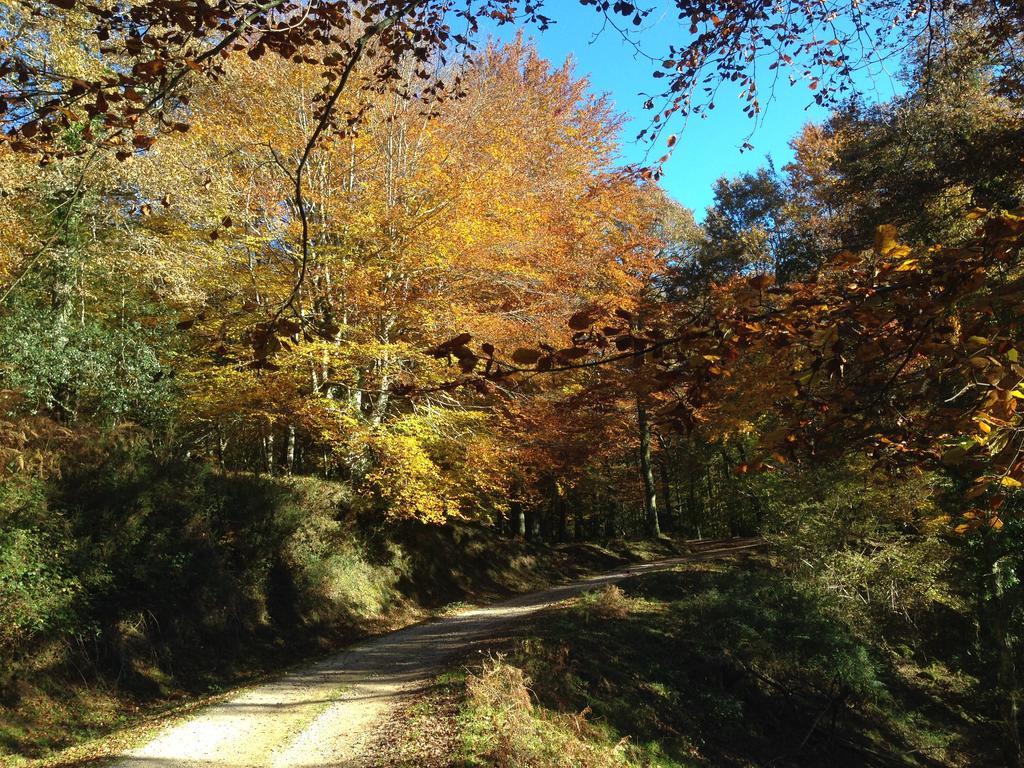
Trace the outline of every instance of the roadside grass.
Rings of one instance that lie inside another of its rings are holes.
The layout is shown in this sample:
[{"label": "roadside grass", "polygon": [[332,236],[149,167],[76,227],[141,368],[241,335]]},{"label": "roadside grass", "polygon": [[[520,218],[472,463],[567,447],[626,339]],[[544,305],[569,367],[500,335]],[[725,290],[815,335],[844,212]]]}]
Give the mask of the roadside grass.
[{"label": "roadside grass", "polygon": [[622,748],[624,741],[615,742],[611,731],[587,721],[586,710],[580,713],[552,710],[535,705],[531,678],[520,668],[509,663],[500,655],[484,662],[481,670],[466,677],[466,705],[459,719],[461,747],[466,765],[505,768],[535,767],[540,768],[609,768],[630,765]]},{"label": "roadside grass", "polygon": [[[84,727],[71,726],[72,731],[52,731],[52,737],[59,746],[37,758],[29,758],[14,754],[0,755],[0,766],[7,768],[82,768],[88,766],[108,764],[110,758],[148,742],[161,729],[184,721],[201,709],[224,701],[270,677],[254,674],[245,685],[226,686],[205,695],[164,701],[159,705],[148,707],[135,704],[126,696],[107,691],[88,690],[71,693],[75,704],[39,716],[36,727],[41,733],[29,734],[36,744],[43,745],[49,732],[46,722],[74,723],[80,718],[86,721]],[[40,703],[52,708],[55,700],[51,697],[40,697]],[[66,746],[69,739],[74,739],[72,746]]]},{"label": "roadside grass", "polygon": [[508,655],[493,657],[472,669],[462,689],[458,749],[446,765],[542,768],[741,766],[998,766],[997,756],[986,753],[985,727],[955,703],[977,697],[977,680],[935,662],[924,666],[862,641],[813,596],[754,558],[745,561],[687,564],[671,572],[646,575],[577,598],[539,618]]}]

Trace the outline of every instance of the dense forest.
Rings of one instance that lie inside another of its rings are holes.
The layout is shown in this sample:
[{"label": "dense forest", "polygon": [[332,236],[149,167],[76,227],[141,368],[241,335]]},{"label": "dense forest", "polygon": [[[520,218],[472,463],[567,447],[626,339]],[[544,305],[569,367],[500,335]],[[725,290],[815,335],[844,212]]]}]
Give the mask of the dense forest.
[{"label": "dense forest", "polygon": [[[506,660],[491,660],[465,680],[458,765],[1024,765],[1024,521],[1024,113],[1018,49],[1024,18],[1015,4],[875,2],[847,5],[673,0],[680,44],[654,54],[646,140],[667,156],[640,167],[620,161],[626,118],[571,62],[545,61],[531,38],[559,20],[556,2],[241,2],[12,0],[0,4],[0,760],[28,761],[95,736],[170,702],[184,702],[464,601],[512,593],[633,560],[689,552],[686,541],[740,537],[762,543],[755,561],[605,589],[546,622]],[[717,181],[709,209],[691,212],[662,190],[663,165],[693,120],[712,112],[722,83],[738,88],[753,131],[774,77],[801,83],[830,116],[792,136],[793,160]],[[615,34],[643,46],[648,7],[586,1]],[[897,96],[880,102],[858,93],[856,72],[876,59],[899,71]],[[491,734],[502,696],[530,711]],[[534,706],[599,713],[600,729],[561,713],[537,719]],[[773,725],[772,694],[798,724]]]}]

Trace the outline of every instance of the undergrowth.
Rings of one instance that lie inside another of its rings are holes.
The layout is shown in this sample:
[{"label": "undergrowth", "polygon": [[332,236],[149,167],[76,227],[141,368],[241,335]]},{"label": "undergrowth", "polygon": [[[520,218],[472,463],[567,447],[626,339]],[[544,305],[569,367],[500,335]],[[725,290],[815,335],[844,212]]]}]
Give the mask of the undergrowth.
[{"label": "undergrowth", "polygon": [[467,706],[460,720],[462,745],[468,765],[492,766],[496,768],[613,768],[630,765],[624,754],[621,743],[608,743],[603,732],[586,720],[585,713],[557,712],[534,706],[532,689],[532,681],[523,670],[506,662],[503,657],[499,656],[485,662],[480,672],[467,676]]},{"label": "undergrowth", "polygon": [[822,600],[821,593],[759,563],[690,564],[674,572],[645,575],[577,598],[538,622],[507,657],[493,658],[469,678],[461,717],[463,761],[468,765],[567,768],[574,766],[655,766],[662,768],[701,766],[998,766],[992,727],[961,705],[979,697],[978,681],[934,658],[927,665],[875,642]]},{"label": "undergrowth", "polygon": [[372,524],[352,512],[348,486],[333,482],[216,472],[207,465],[125,461],[122,457],[48,484],[24,478],[0,482],[0,748],[0,761],[37,758],[138,720],[140,716],[206,696],[339,647],[358,638],[409,623],[459,601],[486,601],[645,557],[672,554],[671,543],[543,546],[502,539],[481,525]]}]

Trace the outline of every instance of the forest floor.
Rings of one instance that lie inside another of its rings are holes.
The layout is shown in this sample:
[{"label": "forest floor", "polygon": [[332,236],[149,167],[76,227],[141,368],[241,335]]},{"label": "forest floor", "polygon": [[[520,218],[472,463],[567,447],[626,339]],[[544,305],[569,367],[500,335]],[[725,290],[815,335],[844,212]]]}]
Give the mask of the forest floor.
[{"label": "forest floor", "polygon": [[680,563],[731,555],[758,547],[758,540],[735,540],[702,545],[691,555],[626,566],[607,573],[423,623],[367,641],[323,661],[243,691],[165,729],[144,745],[118,753],[103,762],[119,768],[196,768],[326,766],[353,768],[376,765],[381,723],[408,698],[430,686],[438,673],[454,660],[491,647],[510,626],[571,597],[638,575],[672,569]]}]

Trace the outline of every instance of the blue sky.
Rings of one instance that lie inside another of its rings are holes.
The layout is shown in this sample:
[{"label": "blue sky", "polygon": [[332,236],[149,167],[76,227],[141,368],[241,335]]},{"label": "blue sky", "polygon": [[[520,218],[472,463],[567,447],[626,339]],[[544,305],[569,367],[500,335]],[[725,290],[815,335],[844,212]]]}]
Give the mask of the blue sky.
[{"label": "blue sky", "polygon": [[[666,166],[662,185],[676,200],[693,209],[699,219],[712,199],[712,185],[720,176],[730,176],[762,166],[769,154],[779,168],[793,156],[787,144],[806,122],[819,121],[827,116],[825,110],[813,104],[813,94],[804,82],[791,87],[787,82],[781,83],[756,124],[744,115],[737,89],[724,92],[707,118],[691,118],[684,126],[680,120],[673,128],[680,136],[672,157]],[[636,134],[650,123],[651,115],[642,108],[645,98],[640,92],[657,92],[660,81],[651,78],[655,65],[637,53],[613,28],[601,32],[601,18],[592,7],[581,6],[578,0],[549,0],[545,10],[558,21],[545,32],[526,29],[543,56],[560,64],[570,54],[577,63],[577,74],[589,77],[593,90],[610,94],[618,109],[632,118],[623,133],[623,155],[626,162],[651,162],[663,154],[664,145],[652,148],[650,142],[636,142]],[[674,13],[656,11],[649,17],[642,34],[644,52],[662,58],[671,43],[684,43],[686,35]],[[883,73],[862,84],[875,98],[891,96],[894,86],[888,74]],[[507,39],[515,35],[515,30],[500,27],[496,36]],[[741,152],[740,146],[749,138],[755,149]]]}]

